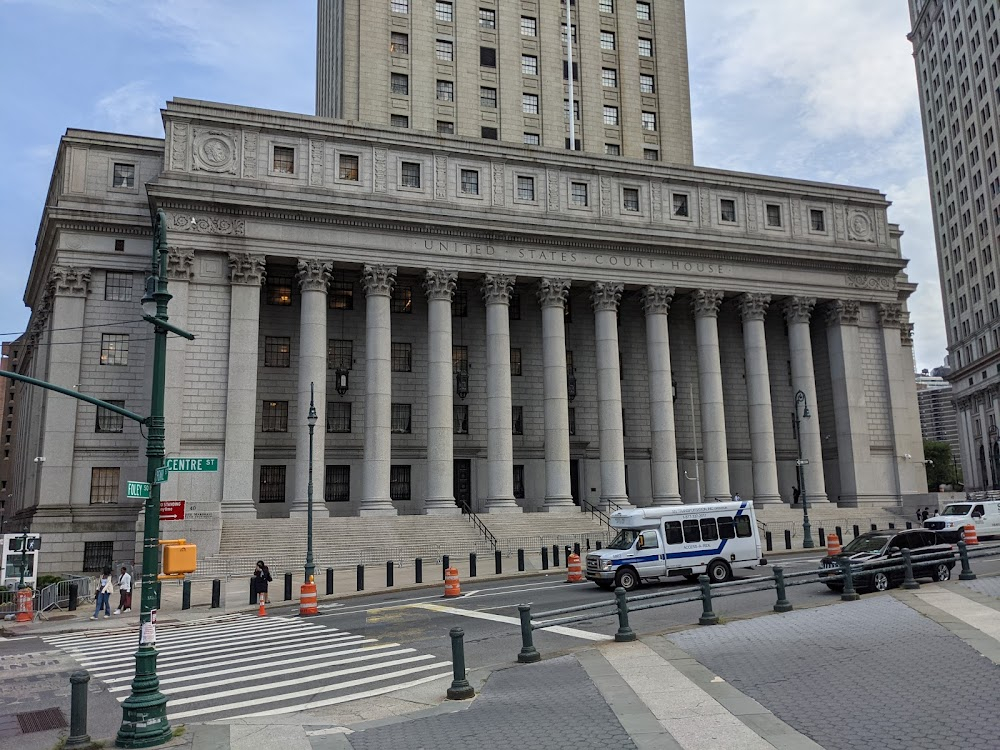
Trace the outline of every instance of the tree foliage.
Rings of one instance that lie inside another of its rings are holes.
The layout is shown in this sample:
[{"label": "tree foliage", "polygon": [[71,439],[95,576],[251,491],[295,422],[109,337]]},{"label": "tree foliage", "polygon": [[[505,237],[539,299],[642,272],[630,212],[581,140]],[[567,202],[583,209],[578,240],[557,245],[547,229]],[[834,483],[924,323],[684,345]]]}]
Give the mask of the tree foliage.
[{"label": "tree foliage", "polygon": [[950,444],[944,442],[925,440],[923,445],[925,458],[928,462],[926,467],[928,490],[932,492],[937,492],[941,484],[949,484],[956,488],[961,482],[960,467],[953,456]]}]

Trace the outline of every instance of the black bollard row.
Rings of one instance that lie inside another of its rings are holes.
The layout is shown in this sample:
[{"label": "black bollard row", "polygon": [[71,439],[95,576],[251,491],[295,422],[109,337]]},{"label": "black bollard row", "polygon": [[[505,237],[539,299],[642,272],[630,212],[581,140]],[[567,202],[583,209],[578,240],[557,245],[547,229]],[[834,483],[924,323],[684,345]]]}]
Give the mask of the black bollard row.
[{"label": "black bollard row", "polygon": [[91,678],[87,671],[77,671],[70,676],[71,688],[71,702],[70,711],[71,715],[70,734],[62,747],[67,748],[84,748],[91,747],[91,738],[87,732],[88,704],[88,684]]},{"label": "black bollard row", "polygon": [[552,547],[552,566],[557,569],[560,565],[559,560],[559,546],[554,544]]},{"label": "black bollard row", "polygon": [[326,568],[326,595],[334,595],[334,568]]},{"label": "black bollard row", "polygon": [[853,525],[853,537],[856,538],[860,535],[860,530],[858,525]]},{"label": "black bollard row", "polygon": [[477,556],[475,552],[469,554],[469,561],[470,577],[477,577]]},{"label": "black bollard row", "polygon": [[596,540],[595,544],[596,550],[601,550],[602,548],[602,541],[600,540]]},{"label": "black bollard row", "polygon": [[843,545],[843,535],[842,530],[840,526],[836,526],[835,528],[835,532],[841,545]]},{"label": "black bollard row", "polygon": [[573,553],[579,556],[581,552],[581,546],[579,542],[575,542],[573,546]]},{"label": "black bollard row", "polygon": [[519,548],[517,551],[517,564],[519,572],[525,572],[525,554],[523,549]]},{"label": "black bollard row", "polygon": [[765,531],[765,541],[766,551],[771,552],[773,549],[773,544],[772,533],[769,531]]},{"label": "black bollard row", "polygon": [[182,601],[181,610],[189,610],[191,607],[191,580],[184,580],[182,583]]},{"label": "black bollard row", "polygon": [[442,555],[442,580],[445,580],[447,576],[447,571],[450,566],[450,559],[448,555]]},{"label": "black bollard row", "polygon": [[386,564],[386,587],[389,588],[394,586],[394,563],[391,559]]},{"label": "black bollard row", "polygon": [[365,567],[362,563],[357,566],[357,591],[364,591],[364,575]]},{"label": "black bollard row", "polygon": [[69,594],[68,611],[75,611],[78,605],[79,591],[79,586],[75,583],[69,583]]},{"label": "black bollard row", "polygon": [[257,605],[257,598],[254,589],[254,578],[251,577],[249,580],[249,605]]},{"label": "black bollard row", "polygon": [[495,574],[499,576],[502,572],[502,555],[499,550],[495,550],[494,556],[495,568]]},{"label": "black bollard row", "polygon": [[422,583],[423,579],[423,562],[422,558],[416,558],[414,562],[415,578],[415,583]]},{"label": "black bollard row", "polygon": [[284,600],[288,601],[292,599],[292,592],[293,578],[292,573],[286,572],[284,576]]},{"label": "black bollard row", "polygon": [[784,539],[785,549],[789,551],[792,547],[791,540],[791,530],[784,530]]},{"label": "black bollard row", "polygon": [[541,550],[542,570],[548,570],[549,565],[548,556],[548,548],[543,546]]},{"label": "black bollard row", "polygon": [[221,579],[213,579],[212,584],[212,589],[211,608],[220,608],[221,604]]},{"label": "black bollard row", "polygon": [[827,540],[824,527],[819,527],[818,531],[820,543],[819,547],[826,547],[827,543]]}]

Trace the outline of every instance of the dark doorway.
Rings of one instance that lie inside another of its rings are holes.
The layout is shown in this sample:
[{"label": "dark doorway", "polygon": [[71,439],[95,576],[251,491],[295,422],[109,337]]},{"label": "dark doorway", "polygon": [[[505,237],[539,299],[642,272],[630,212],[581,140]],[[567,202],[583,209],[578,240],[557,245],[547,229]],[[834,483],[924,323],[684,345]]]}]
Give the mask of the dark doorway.
[{"label": "dark doorway", "polygon": [[454,459],[453,484],[453,488],[456,505],[462,509],[463,513],[469,512],[471,501],[471,459]]},{"label": "dark doorway", "polygon": [[575,505],[580,506],[579,459],[571,459],[570,463],[571,481],[571,494]]}]

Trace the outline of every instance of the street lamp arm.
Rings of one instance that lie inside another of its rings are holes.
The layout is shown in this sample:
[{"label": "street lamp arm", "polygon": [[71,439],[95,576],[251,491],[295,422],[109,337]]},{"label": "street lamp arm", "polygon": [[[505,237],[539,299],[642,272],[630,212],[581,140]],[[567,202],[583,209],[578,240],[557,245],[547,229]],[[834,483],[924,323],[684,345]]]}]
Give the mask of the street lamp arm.
[{"label": "street lamp arm", "polygon": [[137,422],[144,424],[148,424],[148,418],[111,403],[54,384],[17,373],[5,371],[0,371],[0,377],[4,377],[47,389],[92,404],[123,416]]},{"label": "street lamp arm", "polygon": [[143,314],[142,319],[157,327],[182,337],[189,340],[194,340],[196,336],[178,327],[173,325],[166,321],[154,316]]}]

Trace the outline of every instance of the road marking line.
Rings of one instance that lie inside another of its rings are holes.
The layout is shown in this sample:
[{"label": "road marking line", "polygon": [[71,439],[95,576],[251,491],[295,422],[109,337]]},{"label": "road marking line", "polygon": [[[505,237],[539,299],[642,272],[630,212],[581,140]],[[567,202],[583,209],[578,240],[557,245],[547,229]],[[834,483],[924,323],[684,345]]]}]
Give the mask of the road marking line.
[{"label": "road marking line", "polygon": [[[520,625],[519,618],[496,614],[479,610],[468,610],[427,603],[409,605],[414,608],[419,608],[442,613],[511,624]],[[613,640],[612,636],[605,635],[563,626],[544,626],[541,628],[557,634],[593,641],[604,641]]]},{"label": "road marking line", "polygon": [[[372,607],[368,604],[344,605],[342,609],[328,614],[331,616],[346,614],[355,614],[359,612],[406,607],[413,603],[418,602],[440,600],[440,593],[426,596],[415,597],[388,602],[383,606]],[[535,583],[523,583],[517,585],[478,590],[477,598],[488,596],[496,596],[523,590],[532,590],[540,587],[553,588],[567,585],[564,581],[557,583],[550,581],[543,581]]]}]

